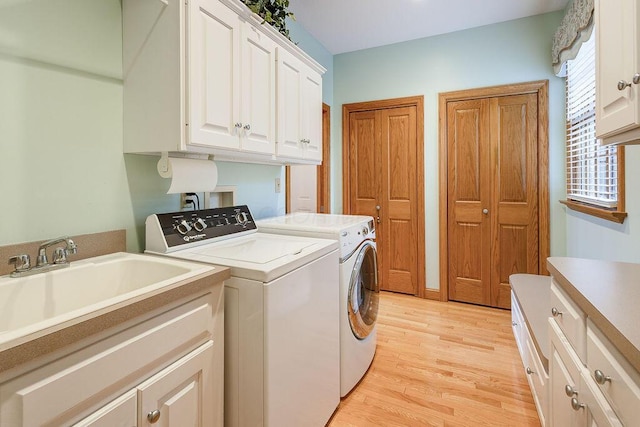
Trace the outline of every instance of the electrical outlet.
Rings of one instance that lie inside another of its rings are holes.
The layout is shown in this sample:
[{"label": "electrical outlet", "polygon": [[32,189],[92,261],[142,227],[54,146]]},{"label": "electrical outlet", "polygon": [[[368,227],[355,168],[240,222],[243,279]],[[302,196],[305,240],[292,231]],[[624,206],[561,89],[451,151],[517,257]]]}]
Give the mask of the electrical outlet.
[{"label": "electrical outlet", "polygon": [[281,191],[281,179],[279,178],[275,178],[275,193],[280,193]]},{"label": "electrical outlet", "polygon": [[187,208],[191,209],[193,208],[193,204],[191,202],[187,202],[192,199],[191,197],[186,195],[186,193],[180,193],[180,209],[183,209]]}]

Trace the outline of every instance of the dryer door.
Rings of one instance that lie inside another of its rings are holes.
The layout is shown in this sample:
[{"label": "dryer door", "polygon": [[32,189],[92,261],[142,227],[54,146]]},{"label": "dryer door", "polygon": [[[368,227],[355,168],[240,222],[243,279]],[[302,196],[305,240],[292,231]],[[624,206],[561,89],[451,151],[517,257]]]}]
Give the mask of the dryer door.
[{"label": "dryer door", "polygon": [[378,313],[379,289],[377,274],[377,257],[375,245],[372,241],[364,241],[357,251],[357,256],[350,280],[348,292],[348,302],[347,300],[349,322],[352,331],[357,338],[361,340],[366,338],[374,328]]}]

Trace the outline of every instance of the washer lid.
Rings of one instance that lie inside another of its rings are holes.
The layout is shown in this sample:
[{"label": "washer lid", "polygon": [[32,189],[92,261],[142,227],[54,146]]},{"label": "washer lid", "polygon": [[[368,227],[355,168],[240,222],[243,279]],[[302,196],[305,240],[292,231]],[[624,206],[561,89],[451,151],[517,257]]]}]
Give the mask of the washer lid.
[{"label": "washer lid", "polygon": [[355,215],[321,214],[313,213],[297,212],[282,216],[274,217],[256,221],[259,229],[288,229],[306,231],[313,231],[321,233],[333,233],[337,234],[341,231],[353,226],[365,225],[374,219],[370,216]]},{"label": "washer lid", "polygon": [[262,233],[253,234],[183,250],[179,250],[167,255],[175,257],[230,267],[232,276],[265,282],[269,282],[335,250],[336,268],[338,268],[337,242],[332,240]]}]

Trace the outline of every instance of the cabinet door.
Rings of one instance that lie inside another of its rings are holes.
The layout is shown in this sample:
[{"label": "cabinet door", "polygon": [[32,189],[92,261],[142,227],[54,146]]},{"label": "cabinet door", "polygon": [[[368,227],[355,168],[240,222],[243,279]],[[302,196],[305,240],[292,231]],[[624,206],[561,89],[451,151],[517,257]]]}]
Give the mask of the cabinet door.
[{"label": "cabinet door", "polygon": [[292,158],[302,158],[301,113],[302,88],[304,72],[304,64],[284,49],[279,48],[277,51],[277,107],[278,111],[277,132],[277,155]]},{"label": "cabinet door", "polygon": [[240,120],[242,127],[240,134],[242,139],[241,146],[243,151],[275,154],[275,122],[276,48],[275,42],[252,25],[245,22],[243,26],[242,37],[242,63],[241,90],[242,96]]},{"label": "cabinet door", "polygon": [[137,397],[136,390],[131,390],[83,420],[73,425],[73,427],[133,427],[137,425]]},{"label": "cabinet door", "polygon": [[239,149],[240,143],[238,136],[239,125],[240,85],[239,79],[240,73],[240,21],[237,14],[218,1],[192,0],[190,4],[190,11],[188,25],[189,46],[187,56],[188,77],[185,90],[188,95],[188,143],[193,146],[214,147],[233,149]]},{"label": "cabinet door", "polygon": [[305,159],[317,161],[319,164],[322,160],[322,77],[318,74],[308,69],[303,78],[301,108],[302,106],[302,137],[305,141],[303,144],[303,156]]},{"label": "cabinet door", "polygon": [[[140,405],[140,415],[139,426],[145,426],[153,423],[158,426],[196,426],[205,427],[217,425],[222,425],[222,414],[214,414],[212,402],[213,388],[212,374],[213,354],[213,342],[209,341],[203,345],[138,386],[138,394]],[[152,421],[153,416],[159,412],[159,416],[156,421]]]},{"label": "cabinet door", "polygon": [[631,82],[635,73],[640,73],[638,21],[640,11],[637,0],[596,0],[595,24],[596,28],[596,129],[597,137],[606,137],[636,127],[640,123],[638,115],[640,85],[634,84],[619,91],[618,86],[619,81]]}]

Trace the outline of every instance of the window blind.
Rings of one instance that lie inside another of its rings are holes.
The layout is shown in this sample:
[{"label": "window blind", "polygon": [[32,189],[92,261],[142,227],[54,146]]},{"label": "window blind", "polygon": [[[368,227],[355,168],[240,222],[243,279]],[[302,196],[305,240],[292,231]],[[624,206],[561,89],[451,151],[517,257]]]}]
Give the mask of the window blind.
[{"label": "window blind", "polygon": [[567,177],[567,199],[593,204],[607,208],[616,208],[618,192],[617,188],[618,176],[617,153],[616,147],[606,146],[601,146],[595,137],[595,37],[592,32],[591,38],[582,45],[576,58],[567,62],[566,95],[566,110],[567,143],[566,147]]}]

